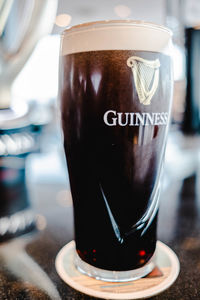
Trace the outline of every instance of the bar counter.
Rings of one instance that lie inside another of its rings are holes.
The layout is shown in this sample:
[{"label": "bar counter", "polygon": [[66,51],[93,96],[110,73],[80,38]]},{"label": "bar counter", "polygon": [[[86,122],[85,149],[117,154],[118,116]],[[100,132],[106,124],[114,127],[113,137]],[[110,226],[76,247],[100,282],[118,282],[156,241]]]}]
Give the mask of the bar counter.
[{"label": "bar counter", "polygon": [[[38,221],[37,230],[14,239],[0,244],[0,300],[28,299],[33,300],[39,299],[42,300],[53,299],[57,300],[62,299],[96,299],[76,291],[63,282],[58,275],[55,269],[55,259],[58,252],[64,245],[73,239],[73,212],[70,194],[65,185],[57,183],[53,184],[45,183],[41,184],[29,185],[29,191],[34,210],[37,215]],[[148,299],[157,300],[191,300],[200,299],[200,192],[199,185],[200,181],[198,169],[186,179],[174,178],[163,184],[160,203],[158,230],[158,239],[165,243],[173,249],[179,258],[180,262],[180,273],[178,278],[172,286],[161,294]]]}]

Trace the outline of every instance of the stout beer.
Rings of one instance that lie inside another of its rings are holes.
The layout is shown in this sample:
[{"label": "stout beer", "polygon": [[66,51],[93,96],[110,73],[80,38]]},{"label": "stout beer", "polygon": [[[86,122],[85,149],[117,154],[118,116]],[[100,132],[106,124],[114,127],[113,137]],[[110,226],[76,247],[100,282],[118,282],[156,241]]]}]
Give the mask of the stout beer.
[{"label": "stout beer", "polygon": [[62,43],[61,71],[60,82],[62,122],[64,137],[64,144],[67,161],[74,207],[75,236],[76,250],[80,260],[100,269],[115,271],[126,271],[138,269],[146,265],[154,253],[156,244],[156,228],[159,191],[159,178],[162,167],[166,136],[169,120],[169,114],[172,91],[171,59],[167,49],[170,39],[170,34],[165,28],[145,23],[123,22],[116,23],[111,21],[84,25],[75,27],[64,32]]}]

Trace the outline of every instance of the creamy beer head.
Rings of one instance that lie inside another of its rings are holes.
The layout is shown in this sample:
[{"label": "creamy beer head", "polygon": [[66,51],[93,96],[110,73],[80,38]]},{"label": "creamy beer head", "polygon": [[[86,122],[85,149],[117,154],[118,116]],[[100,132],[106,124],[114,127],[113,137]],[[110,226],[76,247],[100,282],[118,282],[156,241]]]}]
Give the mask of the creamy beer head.
[{"label": "creamy beer head", "polygon": [[116,21],[105,21],[93,22],[74,26],[64,31],[62,38],[62,55],[89,51],[112,50],[135,50],[146,51],[161,52],[170,55],[171,49],[171,38],[172,34],[170,30],[163,26],[157,25],[156,24],[138,21],[124,20]]}]

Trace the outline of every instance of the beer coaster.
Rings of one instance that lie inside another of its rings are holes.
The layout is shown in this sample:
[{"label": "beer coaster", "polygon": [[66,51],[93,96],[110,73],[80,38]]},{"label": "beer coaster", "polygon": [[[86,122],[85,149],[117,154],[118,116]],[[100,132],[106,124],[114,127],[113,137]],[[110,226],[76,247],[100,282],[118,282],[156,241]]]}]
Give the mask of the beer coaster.
[{"label": "beer coaster", "polygon": [[180,266],[179,261],[175,253],[167,246],[158,240],[156,248],[157,265],[152,272],[145,277],[134,281],[124,282],[116,282],[114,283],[102,281],[85,275],[79,272],[74,265],[74,253],[75,245],[74,241],[72,241],[64,246],[57,255],[55,264],[57,272],[64,281],[66,283],[73,288],[85,294],[95,297],[105,299],[144,299],[159,294],[171,286],[174,282],[179,274]]}]

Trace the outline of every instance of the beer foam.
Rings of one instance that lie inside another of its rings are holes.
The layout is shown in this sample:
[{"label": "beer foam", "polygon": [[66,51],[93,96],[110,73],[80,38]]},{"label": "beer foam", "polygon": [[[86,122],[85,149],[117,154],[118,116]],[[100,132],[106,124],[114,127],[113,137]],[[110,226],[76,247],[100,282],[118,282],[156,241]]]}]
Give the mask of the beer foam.
[{"label": "beer foam", "polygon": [[171,56],[171,47],[172,43],[171,40],[172,32],[165,27],[151,23],[149,23],[138,21],[128,21],[104,21],[94,22],[78,25],[65,30],[62,35],[61,46],[62,55],[82,52],[106,50],[134,50],[158,52],[164,53]]}]

